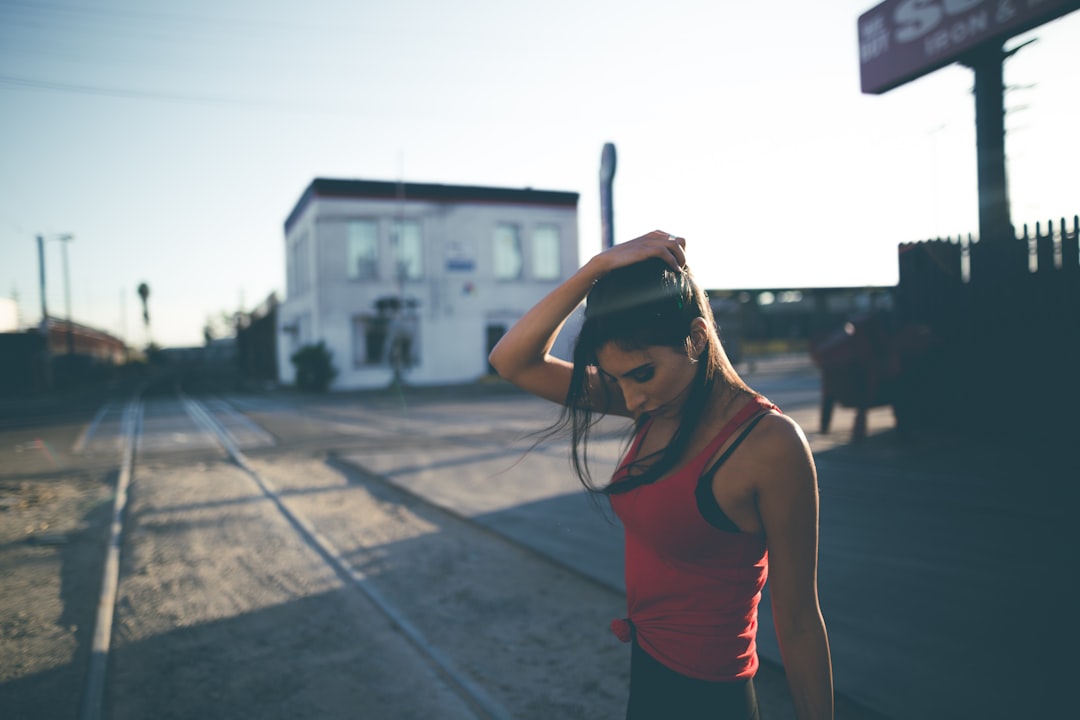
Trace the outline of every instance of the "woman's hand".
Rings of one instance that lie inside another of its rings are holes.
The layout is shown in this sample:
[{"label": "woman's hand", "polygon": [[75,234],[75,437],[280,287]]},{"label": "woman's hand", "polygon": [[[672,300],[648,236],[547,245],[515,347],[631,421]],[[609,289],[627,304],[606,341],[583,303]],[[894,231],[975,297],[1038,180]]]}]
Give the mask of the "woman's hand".
[{"label": "woman's hand", "polygon": [[655,230],[647,234],[614,246],[595,256],[592,261],[602,263],[605,272],[639,262],[654,257],[661,258],[678,273],[686,265],[685,239],[659,230]]},{"label": "woman's hand", "polygon": [[[551,349],[565,321],[586,298],[599,279],[612,270],[652,258],[660,258],[678,273],[685,266],[684,239],[662,231],[654,231],[645,235],[615,246],[593,257],[580,269],[554,289],[515,323],[499,341],[489,355],[489,362],[503,378],[529,392],[557,403],[565,403],[570,386],[573,370],[571,363],[551,355]],[[596,411],[630,416],[620,394],[594,407]],[[587,370],[591,377],[589,383],[601,383],[595,368]]]}]

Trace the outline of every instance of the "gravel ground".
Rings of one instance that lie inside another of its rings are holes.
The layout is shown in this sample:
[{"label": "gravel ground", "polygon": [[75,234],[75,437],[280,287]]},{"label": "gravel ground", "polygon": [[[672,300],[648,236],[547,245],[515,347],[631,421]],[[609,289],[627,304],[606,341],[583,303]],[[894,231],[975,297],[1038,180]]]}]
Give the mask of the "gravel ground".
[{"label": "gravel ground", "polygon": [[0,577],[4,578],[0,594],[0,716],[6,720],[75,718],[81,697],[103,561],[106,533],[111,511],[113,477],[106,474],[58,473],[18,479],[0,479]]}]

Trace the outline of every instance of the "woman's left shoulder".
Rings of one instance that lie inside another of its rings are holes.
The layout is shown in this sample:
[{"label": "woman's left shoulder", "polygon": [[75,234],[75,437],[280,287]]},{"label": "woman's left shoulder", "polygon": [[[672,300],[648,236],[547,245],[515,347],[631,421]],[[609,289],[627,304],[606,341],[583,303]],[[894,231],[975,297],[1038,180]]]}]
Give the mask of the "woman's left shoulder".
[{"label": "woman's left shoulder", "polygon": [[758,424],[759,431],[757,441],[775,446],[773,450],[793,449],[808,449],[808,442],[800,425],[789,416],[774,408],[768,408]]},{"label": "woman's left shoulder", "polygon": [[782,413],[773,411],[766,414],[748,438],[752,443],[758,484],[784,483],[799,478],[813,477],[815,473],[812,455],[807,439],[802,429],[794,419]]}]

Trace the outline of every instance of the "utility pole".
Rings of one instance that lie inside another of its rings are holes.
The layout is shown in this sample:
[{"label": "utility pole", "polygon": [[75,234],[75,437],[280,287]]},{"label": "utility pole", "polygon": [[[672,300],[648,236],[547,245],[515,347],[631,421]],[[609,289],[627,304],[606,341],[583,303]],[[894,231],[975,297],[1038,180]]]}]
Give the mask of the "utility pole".
[{"label": "utility pole", "polygon": [[[45,256],[44,245],[46,240],[45,235],[37,234],[36,238],[39,262],[39,278],[41,302],[41,319],[39,327],[39,331],[43,339],[43,360],[44,364],[43,373],[45,387],[49,389],[52,385],[52,367],[50,341],[50,322],[47,307]],[[67,351],[69,355],[73,353],[73,347],[74,343],[71,326],[70,292],[66,244],[73,239],[73,235],[69,233],[50,239],[56,239],[64,242],[63,268],[65,283],[65,297],[67,321]]]},{"label": "utility pole", "polygon": [[41,333],[46,336],[47,342],[48,318],[46,292],[45,258],[44,253],[44,237],[39,234],[36,238],[38,250],[39,266],[39,276],[41,311],[40,329]]},{"label": "utility pole", "polygon": [[973,69],[975,78],[975,111],[977,154],[977,173],[979,192],[979,225],[980,239],[993,243],[1006,242],[1012,234],[1011,218],[1006,177],[1005,147],[1003,63],[1006,57],[1004,49],[998,44],[981,49],[967,60],[968,66]]},{"label": "utility pole", "polygon": [[62,234],[57,239],[62,242],[62,251],[63,270],[65,289],[65,310],[67,327],[66,332],[67,355],[74,355],[74,341],[72,325],[72,320],[69,271],[68,258],[68,245],[75,237],[71,234]]},{"label": "utility pole", "polygon": [[1007,178],[1005,144],[1004,61],[1035,40],[1030,40],[1010,50],[1006,51],[1001,43],[990,43],[978,49],[961,61],[974,72],[974,84],[979,215],[979,252],[982,273],[996,281],[1007,282],[1024,263],[1020,257],[1027,249],[1017,242],[1012,222]]}]

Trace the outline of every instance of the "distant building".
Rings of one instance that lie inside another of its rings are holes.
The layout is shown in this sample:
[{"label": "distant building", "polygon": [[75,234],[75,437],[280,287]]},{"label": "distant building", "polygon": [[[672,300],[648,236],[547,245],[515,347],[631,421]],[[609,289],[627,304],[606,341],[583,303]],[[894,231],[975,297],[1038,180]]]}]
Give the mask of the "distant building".
[{"label": "distant building", "polygon": [[127,348],[124,341],[103,330],[63,319],[50,318],[48,325],[48,344],[50,352],[53,356],[73,355],[82,357],[95,364],[106,366],[118,366],[127,362]]},{"label": "distant building", "polygon": [[117,368],[128,362],[128,350],[123,341],[104,331],[84,325],[49,317],[45,323],[46,333],[39,327],[19,332],[0,332],[0,396],[26,394],[56,388],[70,388],[105,380],[113,376]]},{"label": "distant building", "polygon": [[848,321],[874,313],[888,313],[893,310],[895,288],[884,286],[810,287],[723,289],[707,291],[725,348],[734,361],[742,355],[752,356],[805,351],[818,339],[843,327]]},{"label": "distant building", "polygon": [[399,375],[411,385],[469,383],[489,373],[487,356],[496,341],[524,312],[578,268],[577,192],[354,180],[314,179],[285,221],[286,297],[277,309],[279,381],[292,384],[296,374],[290,358],[300,347],[321,341],[331,350],[337,373],[333,389],[386,387]]}]

